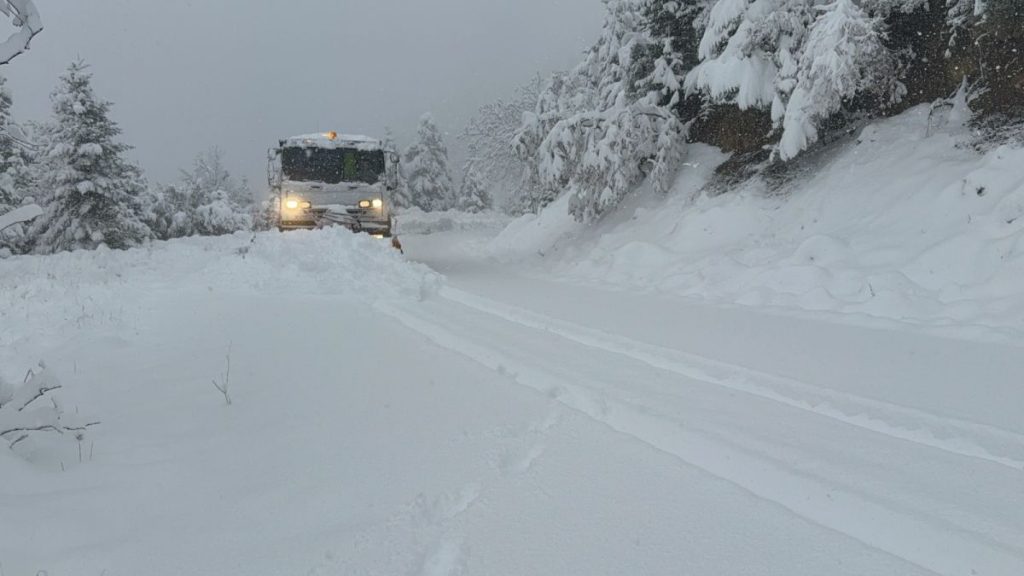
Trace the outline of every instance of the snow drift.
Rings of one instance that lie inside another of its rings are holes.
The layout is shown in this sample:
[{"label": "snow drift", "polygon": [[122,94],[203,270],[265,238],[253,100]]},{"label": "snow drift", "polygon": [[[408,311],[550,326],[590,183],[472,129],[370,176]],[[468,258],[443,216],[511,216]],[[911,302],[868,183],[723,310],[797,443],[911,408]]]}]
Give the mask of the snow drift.
[{"label": "snow drift", "polygon": [[439,284],[439,277],[423,266],[408,263],[388,243],[341,229],[256,234],[244,233],[215,238],[192,238],[151,244],[145,247],[126,251],[99,250],[64,253],[46,257],[30,256],[0,260],[0,349],[9,348],[22,339],[75,330],[92,330],[103,326],[130,327],[134,311],[144,306],[159,306],[159,295],[168,291],[206,293],[337,296],[371,302],[380,299],[420,299],[433,292]]},{"label": "snow drift", "polygon": [[491,244],[497,256],[524,255],[513,248],[536,244],[540,233],[547,245],[535,249],[549,255],[549,268],[576,280],[622,287],[629,286],[742,305],[771,306],[864,315],[942,326],[975,324],[1007,334],[1024,330],[1024,228],[1024,149],[1005,146],[981,152],[965,144],[970,133],[957,125],[929,134],[929,108],[923,105],[897,117],[866,126],[857,138],[811,160],[816,167],[785,186],[781,193],[770,189],[764,180],[755,179],[726,194],[713,196],[702,191],[714,167],[726,158],[714,149],[696,147],[689,160],[697,167],[685,168],[668,198],[643,190],[617,214],[594,227],[564,226],[556,236],[545,223],[564,223],[564,203],[554,204],[546,213],[518,220]]}]

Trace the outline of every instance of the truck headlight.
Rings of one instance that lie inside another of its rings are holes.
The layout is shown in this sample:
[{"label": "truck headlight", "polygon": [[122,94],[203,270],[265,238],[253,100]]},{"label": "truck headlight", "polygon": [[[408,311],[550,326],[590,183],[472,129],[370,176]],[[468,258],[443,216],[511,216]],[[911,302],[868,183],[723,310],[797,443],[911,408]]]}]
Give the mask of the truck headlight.
[{"label": "truck headlight", "polygon": [[372,207],[372,201],[368,200],[361,200],[359,203],[359,207],[363,209],[368,209]]},{"label": "truck headlight", "polygon": [[372,202],[372,207],[376,209],[381,209],[383,206],[383,201],[380,199],[374,199]]},{"label": "truck headlight", "polygon": [[296,210],[300,208],[304,209],[308,209],[312,207],[311,203],[307,201],[303,201],[295,199],[287,199],[284,204],[285,208],[291,210]]}]

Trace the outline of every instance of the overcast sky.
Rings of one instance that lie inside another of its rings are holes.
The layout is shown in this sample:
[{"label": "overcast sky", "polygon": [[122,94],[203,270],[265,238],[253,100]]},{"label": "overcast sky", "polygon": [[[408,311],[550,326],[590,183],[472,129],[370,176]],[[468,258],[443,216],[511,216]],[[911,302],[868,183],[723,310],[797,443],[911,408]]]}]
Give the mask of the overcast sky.
[{"label": "overcast sky", "polygon": [[582,51],[598,36],[604,5],[597,0],[35,0],[46,27],[29,52],[1,70],[8,78],[19,120],[48,118],[49,96],[60,73],[78,56],[91,64],[98,95],[114,102],[113,118],[124,128],[124,141],[136,147],[133,155],[154,182],[168,182],[199,152],[214,145],[224,149],[229,167],[252,180],[254,190],[265,188],[265,152],[280,137],[328,129],[377,135],[391,125],[403,146],[408,144],[420,114],[431,110],[455,147],[454,137],[479,105],[507,94],[536,74],[568,68],[580,60]]}]

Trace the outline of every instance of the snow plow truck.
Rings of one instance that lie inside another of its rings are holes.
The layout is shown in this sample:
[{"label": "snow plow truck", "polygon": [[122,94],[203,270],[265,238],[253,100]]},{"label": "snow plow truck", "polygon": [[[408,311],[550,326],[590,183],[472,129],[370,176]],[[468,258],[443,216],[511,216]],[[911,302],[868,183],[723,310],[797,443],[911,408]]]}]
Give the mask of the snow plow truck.
[{"label": "snow plow truck", "polygon": [[268,173],[272,194],[280,199],[278,226],[281,231],[318,228],[330,225],[337,225],[383,238],[392,238],[394,221],[390,199],[398,184],[399,154],[379,140],[367,137],[329,132],[296,136],[279,141],[279,147],[270,149]]}]

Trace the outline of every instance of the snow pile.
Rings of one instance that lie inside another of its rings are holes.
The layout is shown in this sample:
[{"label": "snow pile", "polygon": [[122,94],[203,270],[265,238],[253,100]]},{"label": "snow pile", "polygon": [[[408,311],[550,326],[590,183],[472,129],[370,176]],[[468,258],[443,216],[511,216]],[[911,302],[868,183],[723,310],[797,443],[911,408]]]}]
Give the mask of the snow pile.
[{"label": "snow pile", "polygon": [[[787,195],[769,194],[763,181],[755,181],[722,196],[697,195],[717,157],[711,149],[698,153],[701,170],[685,169],[668,200],[649,193],[634,201],[635,205],[572,241],[562,240],[554,269],[577,280],[620,286],[633,286],[752,306],[774,306],[865,315],[937,325],[970,323],[1014,332],[1024,328],[1024,177],[1024,148],[1002,147],[982,154],[958,145],[963,135],[959,128],[928,135],[928,107],[919,107],[895,118],[865,127],[858,139],[820,159],[813,173],[786,186]],[[493,245],[500,252],[525,244],[515,231],[558,216],[547,214],[517,221]],[[561,235],[540,229],[536,238],[554,243]],[[562,203],[549,211],[563,213]]]},{"label": "snow pile", "polygon": [[397,217],[399,234],[407,234],[426,235],[444,232],[459,231],[491,230],[503,227],[509,223],[510,219],[507,215],[496,211],[485,211],[477,213],[464,212],[455,210],[426,212],[417,207],[402,210]]},{"label": "snow pile", "polygon": [[570,236],[583,226],[575,221],[569,213],[569,195],[564,195],[538,214],[527,214],[514,220],[495,238],[490,243],[489,252],[499,260],[507,262],[537,255],[542,256],[562,238]]},{"label": "snow pile", "polygon": [[64,253],[46,257],[17,257],[0,261],[0,349],[24,338],[73,330],[94,330],[101,327],[132,328],[132,311],[160,305],[161,296],[169,292],[188,293],[272,294],[284,297],[317,295],[372,301],[380,299],[420,299],[437,289],[440,277],[422,266],[409,263],[385,241],[335,228],[309,232],[240,234],[216,238],[193,238],[154,243],[146,247],[127,251],[96,250]]}]

